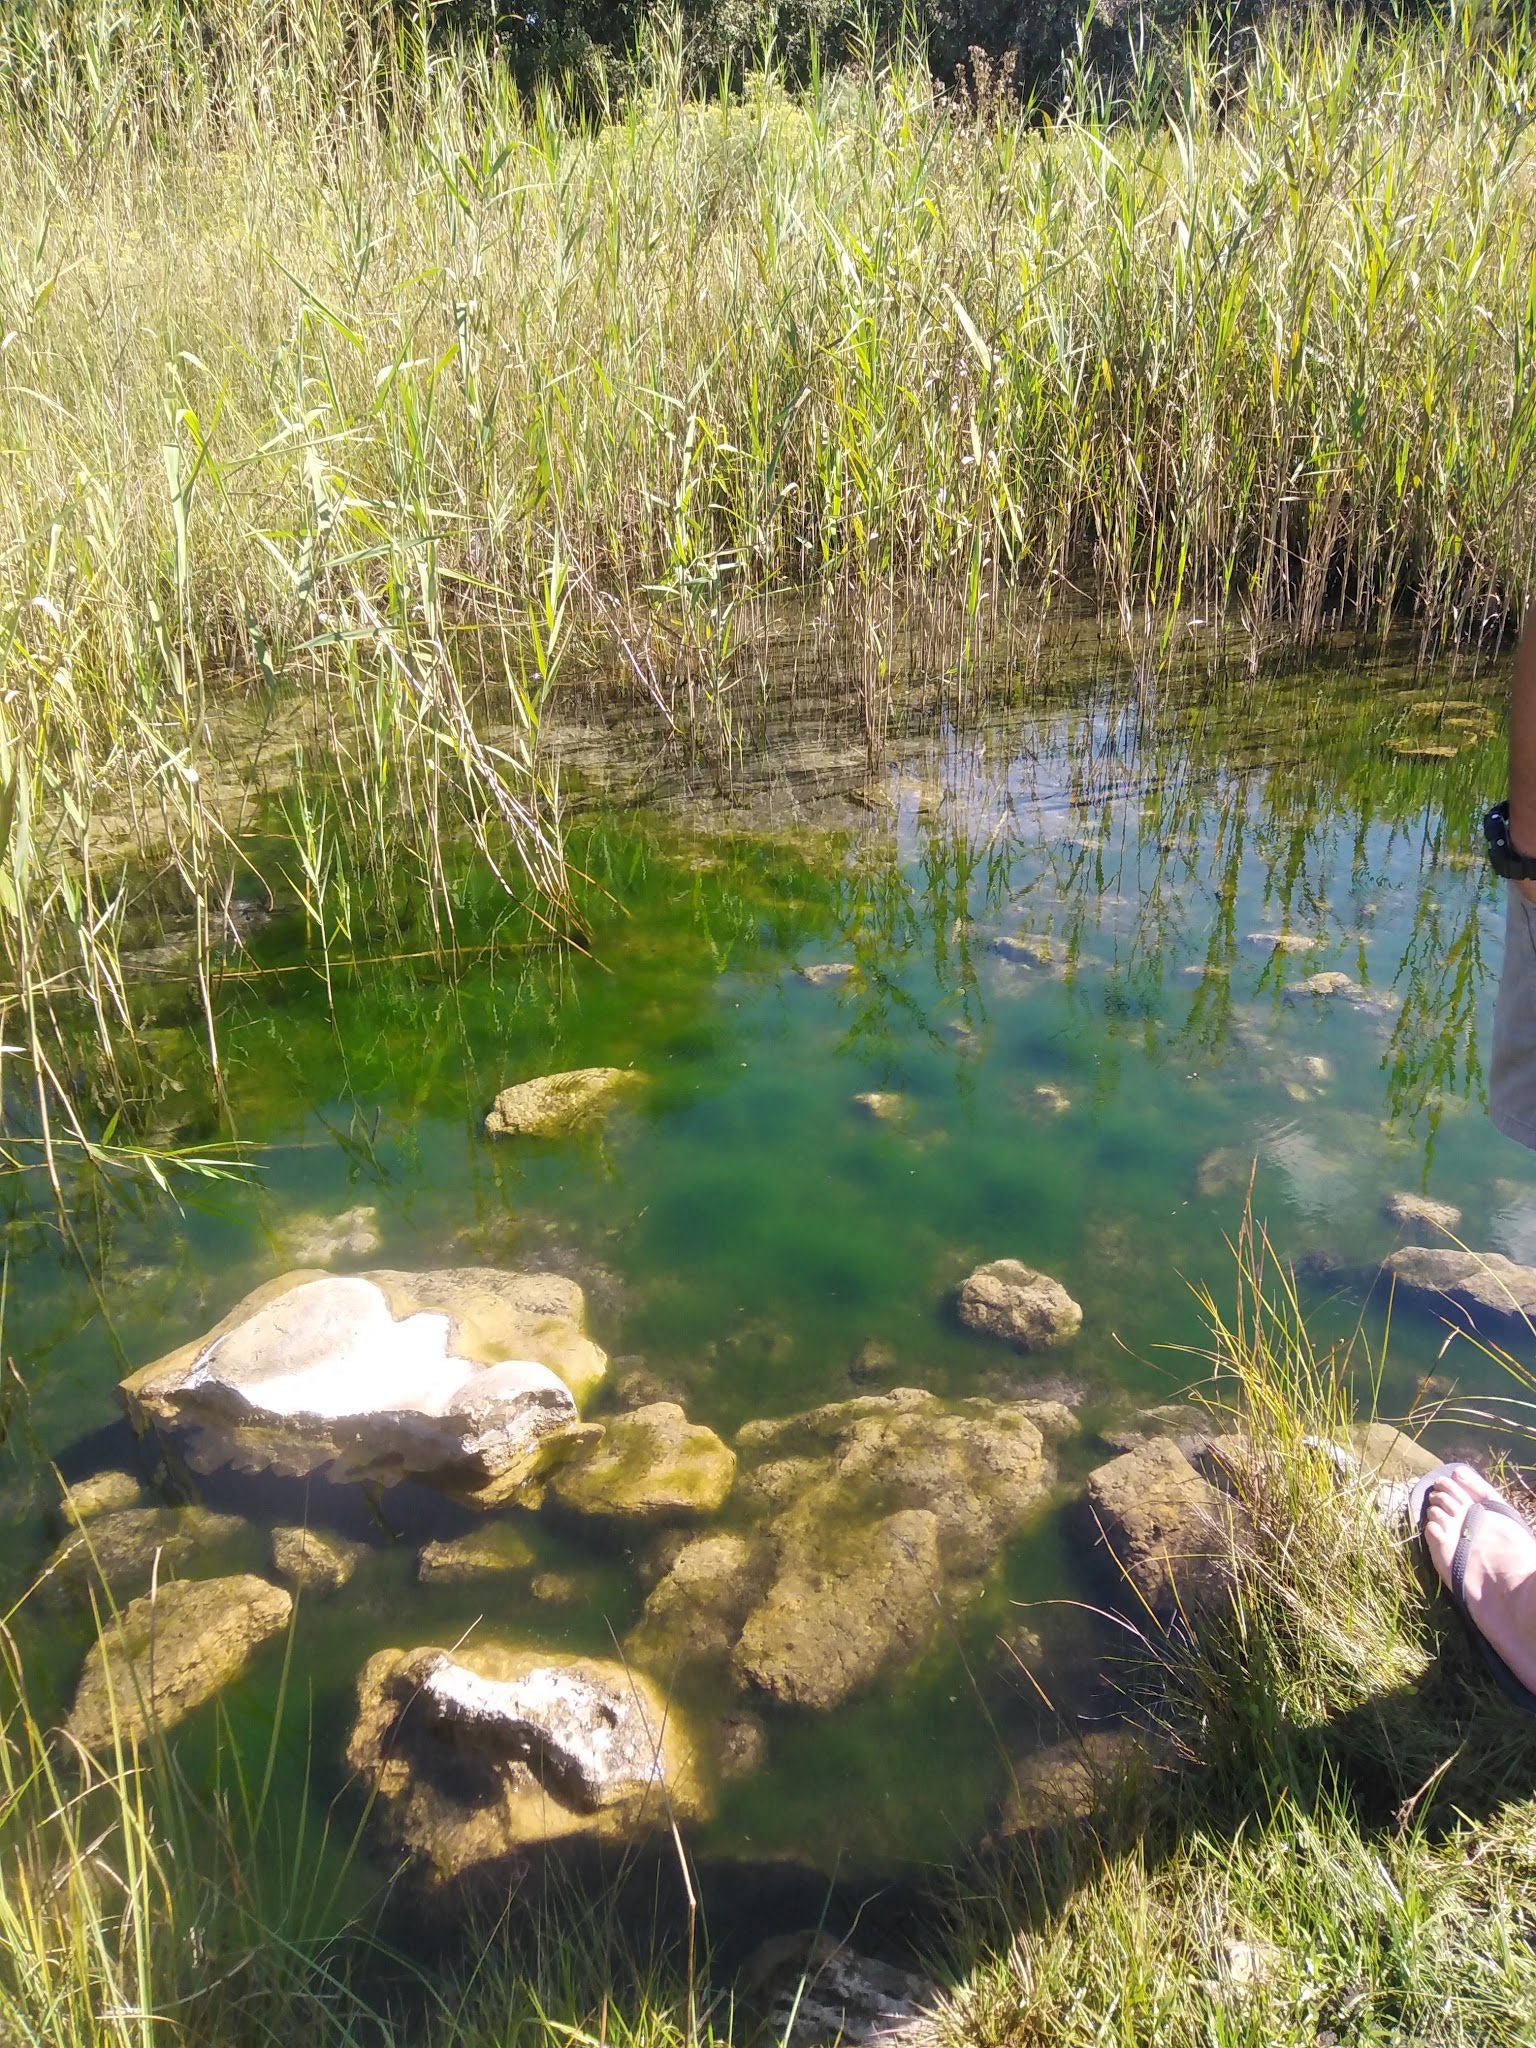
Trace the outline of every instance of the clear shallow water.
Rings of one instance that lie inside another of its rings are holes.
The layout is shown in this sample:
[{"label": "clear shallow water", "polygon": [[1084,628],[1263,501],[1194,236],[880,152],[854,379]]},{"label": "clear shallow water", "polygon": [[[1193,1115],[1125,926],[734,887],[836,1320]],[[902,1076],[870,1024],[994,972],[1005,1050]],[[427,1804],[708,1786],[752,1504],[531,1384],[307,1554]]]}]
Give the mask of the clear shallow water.
[{"label": "clear shallow water", "polygon": [[[1085,1436],[1064,1454],[1062,1488],[1005,1560],[995,1588],[920,1669],[825,1717],[770,1714],[768,1766],[725,1792],[702,1849],[865,1867],[954,1858],[986,1827],[1015,1755],[1049,1732],[1049,1716],[1001,1676],[997,1634],[1023,1618],[1047,1637],[1046,1688],[1081,1706],[1104,1648],[1077,1604],[1097,1596],[1075,1484],[1106,1452],[1098,1434],[1202,1375],[1197,1283],[1232,1296],[1231,1235],[1255,1158],[1255,1202],[1323,1337],[1380,1331],[1368,1271],[1398,1239],[1379,1211],[1386,1193],[1422,1189],[1463,1206],[1467,1243],[1536,1256],[1536,1173],[1483,1117],[1481,1065],[1500,945],[1497,897],[1475,855],[1476,817],[1503,777],[1493,719],[1465,684],[1321,668],[1291,682],[1151,698],[1113,681],[1039,711],[994,707],[975,727],[900,735],[875,770],[834,726],[808,726],[720,798],[668,779],[641,805],[598,804],[574,842],[589,881],[592,957],[470,950],[452,983],[419,961],[339,978],[334,1027],[283,914],[252,942],[264,974],[225,986],[226,1109],[216,1114],[198,1077],[184,995],[157,991],[166,1132],[236,1135],[253,1149],[249,1184],[182,1188],[181,1204],[103,1205],[82,1222],[90,1273],[22,1206],[11,1221],[6,1345],[32,1395],[9,1449],[5,1590],[18,1593],[48,1551],[49,1459],[71,1476],[130,1456],[114,1393],[120,1374],[195,1334],[290,1259],[282,1241],[299,1216],[375,1206],[383,1243],[355,1265],[560,1264],[587,1284],[591,1327],[622,1375],[644,1366],[717,1431],[854,1394],[849,1361],[872,1338],[897,1354],[885,1382],[957,1394],[1025,1392],[1064,1375],[1084,1394]],[[451,1641],[477,1624],[527,1642],[607,1653],[640,1610],[644,1546],[526,1517],[542,1565],[574,1580],[572,1598],[537,1601],[521,1580],[444,1589],[415,1583],[415,1545],[474,1517],[399,1489],[381,1503],[326,1488],[308,1510],[370,1540],[371,1556],[342,1596],[302,1603],[295,1656],[313,1719],[314,1783],[300,1790],[302,1728],[290,1727],[292,1798],[332,1799],[359,1666],[377,1647]],[[1076,1343],[1031,1361],[959,1332],[945,1298],[976,1262],[1011,1255],[1056,1274],[1085,1307]],[[635,1065],[654,1085],[594,1137],[534,1146],[486,1140],[479,1122],[495,1090],[523,1076],[596,1063]],[[1380,1402],[1401,1414],[1434,1382],[1488,1391],[1495,1371],[1473,1347],[1399,1313]],[[83,1615],[39,1610],[21,1622],[37,1683],[65,1698],[87,1634]],[[253,1518],[227,1559],[262,1568],[262,1522],[293,1518],[298,1498],[228,1477],[206,1491]],[[1395,1002],[1380,1014],[1284,996],[1287,983],[1336,967]],[[275,1653],[229,1703],[255,1740],[277,1694]],[[1010,964],[991,942],[1021,932],[1047,942],[1046,966]],[[908,1099],[901,1124],[874,1122],[851,1099],[872,1088]],[[797,970],[821,961],[855,966],[840,986],[811,986]],[[1283,929],[1319,943],[1291,956],[1249,937]]]}]

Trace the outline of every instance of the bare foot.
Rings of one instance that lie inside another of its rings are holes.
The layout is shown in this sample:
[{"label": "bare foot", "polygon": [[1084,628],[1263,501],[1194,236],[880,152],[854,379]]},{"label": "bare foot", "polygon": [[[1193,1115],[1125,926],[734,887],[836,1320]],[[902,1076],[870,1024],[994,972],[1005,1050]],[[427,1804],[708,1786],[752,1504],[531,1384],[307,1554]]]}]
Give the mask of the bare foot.
[{"label": "bare foot", "polygon": [[[1522,1522],[1499,1512],[1479,1516],[1466,1554],[1462,1593],[1470,1618],[1524,1686],[1536,1691],[1536,1534]],[[1470,1466],[1458,1464],[1429,1488],[1421,1532],[1438,1573],[1448,1587],[1466,1514],[1475,1503],[1503,1500],[1496,1490]]]}]

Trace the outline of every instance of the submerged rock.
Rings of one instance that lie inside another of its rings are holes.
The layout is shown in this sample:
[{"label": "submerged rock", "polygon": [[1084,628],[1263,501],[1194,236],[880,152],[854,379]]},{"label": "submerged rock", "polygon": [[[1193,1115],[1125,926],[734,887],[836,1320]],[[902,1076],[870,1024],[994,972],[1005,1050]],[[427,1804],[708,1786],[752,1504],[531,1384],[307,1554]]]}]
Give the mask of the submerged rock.
[{"label": "submerged rock", "polygon": [[899,1369],[899,1358],[894,1346],[883,1340],[872,1338],[861,1344],[849,1362],[848,1375],[855,1383],[866,1384],[889,1378]]},{"label": "submerged rock", "polygon": [[606,1370],[606,1356],[584,1335],[582,1290],[562,1276],[466,1268],[418,1273],[383,1271],[352,1277],[294,1272],[257,1289],[212,1331],[130,1377],[121,1390],[134,1423],[187,1433],[191,1460],[203,1470],[229,1460],[247,1469],[303,1474],[328,1466],[337,1477],[384,1481],[413,1477],[480,1506],[503,1502],[586,1436],[575,1403]]},{"label": "submerged rock", "polygon": [[1038,968],[1049,968],[1053,963],[1053,950],[1049,938],[1033,935],[1004,935],[996,938],[991,942],[989,950],[998,957],[1010,963]]},{"label": "submerged rock", "polygon": [[911,1110],[910,1100],[903,1093],[892,1091],[866,1091],[852,1097],[853,1104],[873,1120],[888,1123],[899,1123],[907,1120]]},{"label": "submerged rock", "polygon": [[610,1107],[618,1097],[639,1087],[641,1078],[632,1070],[599,1066],[535,1078],[500,1091],[485,1119],[485,1131],[494,1136],[560,1137],[587,1125]]},{"label": "submerged rock", "polygon": [[88,1750],[110,1747],[115,1725],[125,1741],[141,1739],[154,1724],[168,1730],[242,1673],[255,1649],[286,1626],[292,1611],[291,1594],[255,1576],[243,1576],[203,1581],[172,1581],[129,1603],[89,1652],[67,1723],[68,1732]]},{"label": "submerged rock", "polygon": [[334,1260],[367,1258],[378,1250],[382,1242],[378,1211],[375,1205],[359,1205],[330,1217],[321,1212],[307,1212],[287,1220],[280,1229],[278,1240],[285,1258],[298,1267],[330,1265]]},{"label": "submerged rock", "polygon": [[1196,1189],[1203,1199],[1216,1199],[1246,1191],[1254,1170],[1255,1161],[1252,1153],[1236,1147],[1217,1147],[1203,1156],[1196,1170]]},{"label": "submerged rock", "polygon": [[1055,1477],[1044,1434],[1076,1426],[1069,1412],[1053,1404],[973,1400],[949,1405],[918,1389],[899,1389],[821,1407],[796,1417],[750,1425],[737,1435],[746,1470],[736,1495],[752,1522],[746,1529],[699,1537],[670,1551],[628,1644],[632,1655],[659,1672],[680,1661],[730,1661],[737,1678],[785,1704],[823,1710],[923,1655],[947,1612],[974,1599],[1000,1552],[1033,1513]]},{"label": "submerged rock", "polygon": [[643,1667],[665,1676],[679,1663],[727,1663],[734,1649],[747,1616],[765,1591],[773,1569],[773,1548],[762,1537],[723,1532],[694,1536],[670,1552],[668,1563],[648,1594],[640,1618],[626,1640],[626,1651]]},{"label": "submerged rock", "polygon": [[1128,1728],[1089,1731],[1026,1756],[1014,1763],[1014,1783],[999,1831],[1005,1835],[1065,1826],[1091,1818],[1138,1781],[1144,1781],[1162,1760],[1144,1736]]},{"label": "submerged rock", "polygon": [[1435,1200],[1421,1194],[1404,1192],[1389,1195],[1383,1203],[1383,1213],[1386,1218],[1400,1227],[1430,1229],[1452,1234],[1460,1230],[1463,1218],[1461,1209],[1454,1204]]},{"label": "submerged rock", "polygon": [[299,1525],[281,1525],[271,1529],[269,1545],[272,1564],[279,1577],[300,1588],[320,1593],[336,1591],[349,1582],[367,1552],[367,1546],[333,1532]]},{"label": "submerged rock", "polygon": [[1036,1086],[1032,1092],[1032,1099],[1043,1110],[1053,1115],[1065,1114],[1072,1109],[1072,1100],[1063,1090],[1054,1084],[1044,1083]]},{"label": "submerged rock", "polygon": [[725,1716],[718,1731],[717,1754],[718,1770],[723,1781],[730,1782],[752,1775],[766,1764],[769,1746],[767,1728],[758,1716],[747,1711],[736,1711]]},{"label": "submerged rock", "polygon": [[711,1429],[690,1423],[680,1405],[659,1401],[607,1421],[601,1439],[560,1468],[550,1483],[550,1494],[565,1508],[583,1514],[647,1521],[699,1518],[717,1511],[730,1491],[736,1468],[735,1454]]},{"label": "submerged rock", "polygon": [[247,1525],[238,1517],[217,1514],[198,1506],[146,1506],[110,1510],[92,1515],[57,1545],[44,1568],[44,1579],[77,1593],[99,1580],[116,1595],[147,1585],[158,1563],[163,1569],[178,1568],[200,1552],[237,1538]]},{"label": "submerged rock", "polygon": [[494,1523],[456,1538],[425,1543],[418,1557],[417,1576],[422,1584],[453,1583],[530,1571],[536,1561],[534,1550],[519,1530],[504,1523]]},{"label": "submerged rock", "polygon": [[1076,1334],[1082,1323],[1082,1309],[1058,1281],[1013,1259],[1002,1259],[977,1268],[957,1289],[954,1307],[959,1321],[967,1329],[1005,1341],[1021,1351],[1030,1352],[1063,1343]]},{"label": "submerged rock", "polygon": [[1389,1255],[1381,1268],[1399,1293],[1435,1310],[1455,1309],[1470,1326],[1536,1318],[1536,1267],[1519,1264],[1498,1253],[1479,1253],[1448,1248],[1406,1247]]},{"label": "submerged rock", "polygon": [[1294,932],[1254,931],[1244,935],[1244,943],[1257,950],[1287,954],[1309,952],[1319,947],[1323,942],[1320,938]]},{"label": "submerged rock", "polygon": [[782,1545],[778,1572],[763,1601],[748,1615],[733,1657],[737,1674],[784,1704],[827,1710],[886,1671],[912,1662],[930,1644],[937,1621],[934,1593],[940,1579],[939,1523],[931,1511],[911,1509],[846,1528],[801,1523]]},{"label": "submerged rock", "polygon": [[1397,1009],[1399,1000],[1391,991],[1371,991],[1340,970],[1325,970],[1296,983],[1288,984],[1284,991],[1287,1001],[1298,1002],[1311,998],[1328,1000],[1369,1013],[1384,1014]]},{"label": "submerged rock", "polygon": [[838,986],[854,978],[859,970],[853,962],[830,962],[805,964],[798,969],[799,976],[809,985],[817,988]]},{"label": "submerged rock", "polygon": [[109,1470],[91,1475],[64,1488],[59,1505],[59,1517],[65,1529],[72,1529],[97,1516],[151,1505],[140,1480],[125,1471]]},{"label": "submerged rock", "polygon": [[910,1972],[861,1956],[823,1933],[775,1938],[756,1953],[743,1975],[743,1988],[749,2003],[763,2014],[762,2037],[780,2048],[913,2048],[938,2048],[942,2038],[943,1998],[935,1984]]},{"label": "submerged rock", "polygon": [[370,1659],[359,1680],[359,1715],[348,1746],[348,1760],[375,1798],[374,1815],[391,1846],[412,1859],[436,1883],[480,1876],[500,1881],[530,1847],[583,1835],[624,1842],[704,1810],[697,1747],[680,1713],[644,1675],[613,1662],[557,1656],[481,1641],[452,1654],[433,1648],[382,1651]]},{"label": "submerged rock", "polygon": [[1198,1613],[1215,1605],[1228,1593],[1237,1507],[1202,1475],[1172,1441],[1157,1438],[1114,1459],[1088,1476],[1087,1499],[1106,1548],[1143,1610],[1161,1620]]}]

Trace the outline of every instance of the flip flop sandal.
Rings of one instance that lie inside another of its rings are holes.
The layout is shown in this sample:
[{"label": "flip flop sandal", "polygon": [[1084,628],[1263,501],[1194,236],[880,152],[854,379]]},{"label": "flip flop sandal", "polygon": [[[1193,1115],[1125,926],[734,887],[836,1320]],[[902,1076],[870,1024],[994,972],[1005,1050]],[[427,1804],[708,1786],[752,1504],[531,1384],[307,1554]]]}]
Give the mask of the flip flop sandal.
[{"label": "flip flop sandal", "polygon": [[[1476,1624],[1467,1605],[1464,1590],[1467,1561],[1475,1531],[1484,1515],[1499,1514],[1516,1521],[1529,1532],[1530,1526],[1514,1507],[1503,1501],[1473,1502],[1464,1518],[1452,1562],[1451,1577],[1446,1588],[1487,1668],[1507,1697],[1525,1711],[1536,1716],[1536,1694],[1519,1679]],[[1450,1464],[1444,1464],[1423,1475],[1414,1485],[1409,1495],[1408,1512],[1412,1532],[1423,1540],[1423,1523],[1431,1487],[1454,1470]]]}]

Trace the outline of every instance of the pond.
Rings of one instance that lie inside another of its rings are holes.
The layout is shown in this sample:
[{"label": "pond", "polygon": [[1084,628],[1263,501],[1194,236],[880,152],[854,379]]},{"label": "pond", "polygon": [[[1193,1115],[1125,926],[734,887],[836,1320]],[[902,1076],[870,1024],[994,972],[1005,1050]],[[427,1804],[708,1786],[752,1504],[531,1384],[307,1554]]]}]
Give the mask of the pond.
[{"label": "pond", "polygon": [[[482,1266],[567,1273],[584,1286],[589,1331],[613,1361],[589,1416],[665,1398],[730,1442],[752,1424],[907,1386],[944,1400],[1063,1399],[1078,1418],[1035,1508],[924,1632],[921,1650],[829,1707],[783,1704],[710,1667],[676,1675],[681,1709],[707,1723],[749,1712],[751,1767],[722,1781],[692,1835],[701,1853],[879,1872],[954,1860],[994,1822],[1012,1762],[1055,1731],[1054,1708],[1100,1711],[1115,1633],[1092,1618],[1107,1589],[1084,1516],[1081,1483],[1140,1412],[1206,1376],[1200,1285],[1229,1302],[1246,1187],[1322,1341],[1359,1334],[1373,1357],[1387,1314],[1373,1270],[1404,1235],[1382,1212],[1396,1191],[1457,1204],[1467,1243],[1536,1261],[1536,1175],[1485,1120],[1482,1070],[1501,941],[1500,906],[1475,842],[1479,810],[1504,787],[1497,701],[1484,683],[1338,656],[1260,682],[1243,673],[1154,687],[1115,667],[1012,694],[1004,677],[965,721],[899,714],[877,765],[836,716],[797,708],[774,744],[726,783],[669,765],[643,777],[595,724],[566,734],[591,954],[467,943],[453,977],[415,959],[336,972],[333,1020],[283,899],[223,988],[224,1132],[248,1147],[249,1177],[97,1206],[78,1221],[85,1259],[13,1188],[4,1343],[30,1395],[8,1447],[5,1594],[19,1596],[57,1541],[57,1481],[122,1467],[156,1481],[156,1445],[130,1438],[116,1392],[120,1377],[204,1331],[259,1282],[316,1256],[316,1222],[346,1221],[320,1262],[344,1271]],[[563,1513],[498,1508],[527,1542],[520,1570],[423,1583],[418,1553],[485,1520],[414,1485],[381,1491],[226,1470],[178,1479],[239,1520],[182,1571],[269,1570],[266,1527],[305,1518],[364,1546],[345,1589],[299,1600],[283,1744],[289,1799],[328,1809],[342,1787],[359,1671],[375,1651],[474,1639],[610,1657],[629,1641],[674,1537]],[[1083,1309],[1075,1338],[1029,1357],[958,1325],[953,1291],[978,1263],[1016,1258],[1060,1280]],[[648,1085],[569,1139],[490,1139],[482,1120],[497,1090],[528,1077],[597,1065],[635,1068]],[[1499,1389],[1499,1370],[1480,1349],[1399,1308],[1378,1394],[1383,1413]],[[62,1712],[89,1636],[88,1609],[53,1585],[15,1623],[40,1697]],[[187,1006],[172,986],[154,993],[169,1131],[205,1137],[211,1122]],[[283,1653],[270,1643],[222,1703],[235,1728],[260,1741],[282,1686]],[[1343,996],[1297,995],[1296,983],[1327,970],[1350,977]],[[728,1497],[717,1526],[739,1530],[749,1510]]]}]

